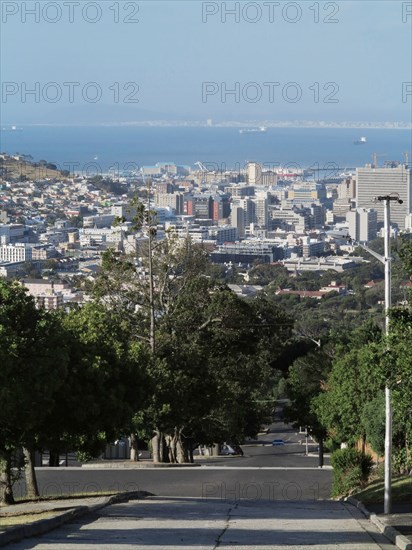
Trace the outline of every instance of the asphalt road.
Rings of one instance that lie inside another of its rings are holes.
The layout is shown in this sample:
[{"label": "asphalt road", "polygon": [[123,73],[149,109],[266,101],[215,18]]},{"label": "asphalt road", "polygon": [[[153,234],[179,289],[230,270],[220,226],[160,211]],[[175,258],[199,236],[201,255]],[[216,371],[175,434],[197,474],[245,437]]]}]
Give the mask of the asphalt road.
[{"label": "asphalt road", "polygon": [[[244,457],[225,457],[195,460],[202,465],[198,467],[155,469],[109,469],[55,468],[37,468],[40,494],[44,496],[85,493],[114,490],[144,490],[156,495],[175,497],[216,498],[226,500],[282,500],[289,501],[329,499],[331,483],[331,473],[330,468],[318,469],[318,455],[304,456],[305,446],[298,443],[305,438],[282,423],[274,424],[270,433],[259,437],[258,441],[249,441],[243,447]],[[282,439],[285,444],[281,446],[271,446],[272,439]],[[22,483],[15,491],[16,495],[25,491]],[[308,449],[315,450],[313,443]]]},{"label": "asphalt road", "polygon": [[[286,548],[295,548],[315,550],[393,550],[394,548],[356,508],[346,504],[330,500],[331,468],[318,469],[318,456],[304,456],[305,446],[298,442],[305,437],[277,422],[272,432],[243,446],[244,456],[201,459],[202,467],[156,469],[121,469],[41,468],[37,470],[41,493],[45,495],[68,494],[106,490],[145,490],[155,495],[146,499],[113,505],[79,518],[41,537],[27,539],[7,546],[11,550],[174,550],[184,549],[207,550],[282,550]],[[272,439],[282,439],[285,445],[271,446]]]}]

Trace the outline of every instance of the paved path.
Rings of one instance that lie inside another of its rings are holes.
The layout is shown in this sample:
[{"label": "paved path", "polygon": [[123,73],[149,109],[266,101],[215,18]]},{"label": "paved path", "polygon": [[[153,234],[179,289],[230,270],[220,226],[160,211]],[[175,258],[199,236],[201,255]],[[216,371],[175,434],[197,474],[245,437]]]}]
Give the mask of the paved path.
[{"label": "paved path", "polygon": [[182,550],[215,550],[220,547],[229,550],[272,550],[290,548],[317,550],[378,550],[391,550],[395,549],[353,506],[331,501],[300,501],[294,502],[241,500],[237,501],[226,501],[218,499],[152,497],[144,500],[113,505],[73,521],[56,530],[38,538],[27,539],[7,546],[8,550],[96,550]]}]

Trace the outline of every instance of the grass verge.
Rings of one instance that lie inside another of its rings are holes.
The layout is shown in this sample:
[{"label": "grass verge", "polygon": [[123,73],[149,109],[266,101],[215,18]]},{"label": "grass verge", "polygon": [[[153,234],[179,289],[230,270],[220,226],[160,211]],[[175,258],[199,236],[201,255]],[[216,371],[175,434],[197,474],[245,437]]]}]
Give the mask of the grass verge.
[{"label": "grass verge", "polygon": [[40,520],[47,519],[55,515],[55,512],[51,511],[45,511],[37,513],[23,514],[12,516],[0,516],[0,531],[3,531],[13,527],[29,524]]},{"label": "grass verge", "polygon": [[[75,499],[81,499],[96,498],[113,496],[121,493],[124,491],[102,491],[100,492],[86,492],[72,493],[64,495],[60,494],[53,495],[41,496],[37,498],[29,499],[25,497],[15,497],[15,504],[27,504],[52,501],[57,501]],[[0,511],[1,514],[1,508]]]},{"label": "grass verge", "polygon": [[[354,494],[352,496],[365,504],[375,504],[383,502],[384,496],[384,480],[376,480],[368,485],[365,489]],[[412,476],[403,476],[401,477],[393,478],[392,483],[392,498],[393,502],[410,502],[412,499]]]}]

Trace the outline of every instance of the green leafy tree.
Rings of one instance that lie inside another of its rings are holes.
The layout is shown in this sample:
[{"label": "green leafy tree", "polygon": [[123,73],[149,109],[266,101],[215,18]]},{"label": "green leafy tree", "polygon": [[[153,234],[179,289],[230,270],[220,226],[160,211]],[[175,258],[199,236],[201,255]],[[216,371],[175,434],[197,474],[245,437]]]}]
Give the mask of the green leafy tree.
[{"label": "green leafy tree", "polygon": [[395,446],[405,449],[405,457],[408,462],[411,462],[412,452],[412,413],[411,409],[412,397],[412,351],[411,347],[412,331],[412,312],[410,308],[398,308],[391,311],[390,332],[387,344],[386,342],[387,349],[383,357],[383,363],[384,373],[387,379],[389,387],[392,389],[392,397],[394,413],[394,425],[398,424],[398,429],[394,431],[394,436]]},{"label": "green leafy tree", "polygon": [[373,400],[377,393],[383,392],[385,381],[377,365],[379,365],[381,349],[378,343],[370,343],[362,347],[353,349],[335,359],[325,387],[326,391],[320,394],[314,401],[314,409],[320,420],[328,429],[330,435],[339,442],[345,442],[353,444],[361,438],[366,439],[365,425],[361,422],[365,403]]},{"label": "green leafy tree", "polygon": [[62,385],[66,376],[67,358],[64,348],[59,345],[61,336],[60,325],[46,312],[36,309],[34,301],[19,284],[0,279],[0,461],[0,504],[13,503],[11,472],[13,458],[21,447],[30,447],[33,436],[41,426],[48,412],[55,404],[56,393]]},{"label": "green leafy tree", "polygon": [[103,269],[95,288],[95,295],[121,314],[134,330],[135,337],[150,350],[151,359],[148,363],[148,371],[153,387],[149,402],[143,410],[136,410],[135,425],[140,434],[154,434],[152,449],[154,460],[185,461],[189,459],[193,446],[200,442],[208,443],[231,437],[241,439],[245,433],[256,432],[268,410],[268,406],[263,406],[267,392],[273,390],[273,372],[277,361],[284,350],[291,328],[291,320],[276,307],[264,300],[249,302],[240,299],[218,280],[206,277],[207,261],[204,251],[193,245],[189,239],[183,242],[179,241],[171,234],[162,243],[149,238],[148,232],[153,237],[148,213],[136,204],[137,227],[143,228],[146,222],[146,240],[133,257],[118,256],[110,250],[104,257]]},{"label": "green leafy tree", "polygon": [[51,456],[58,457],[59,453],[74,450],[81,452],[83,456],[94,457],[101,453],[107,443],[116,439],[129,427],[135,408],[143,402],[146,386],[146,381],[144,373],[146,366],[146,357],[139,342],[130,338],[130,329],[129,324],[101,303],[92,302],[77,310],[73,310],[63,316],[61,320],[64,332],[61,344],[66,348],[68,356],[68,365],[64,386],[57,392],[55,402],[41,428],[36,435],[36,449],[50,449]]},{"label": "green leafy tree", "polygon": [[365,435],[373,450],[383,457],[385,445],[385,405],[384,392],[379,392],[381,393],[371,400],[366,402],[363,408],[361,420],[365,430]]},{"label": "green leafy tree", "polygon": [[327,377],[331,368],[331,359],[324,349],[317,349],[310,352],[303,357],[296,359],[290,368],[287,380],[286,391],[290,400],[289,404],[285,407],[285,417],[287,421],[291,422],[294,427],[306,427],[309,433],[313,435],[319,443],[320,453],[320,462],[323,466],[323,442],[326,437],[327,433],[326,427],[319,419],[314,409],[313,402],[316,397],[319,396],[324,389]]}]

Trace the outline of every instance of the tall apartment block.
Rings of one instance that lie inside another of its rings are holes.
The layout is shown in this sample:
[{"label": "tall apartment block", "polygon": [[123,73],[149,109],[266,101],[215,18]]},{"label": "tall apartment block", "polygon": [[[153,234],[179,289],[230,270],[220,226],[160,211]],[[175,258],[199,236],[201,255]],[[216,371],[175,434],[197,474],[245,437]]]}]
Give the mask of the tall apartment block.
[{"label": "tall apartment block", "polygon": [[376,238],[377,234],[377,214],[376,210],[372,209],[358,208],[358,209],[347,212],[346,217],[348,224],[348,231],[351,238],[357,241],[363,242],[367,242]]},{"label": "tall apartment block", "polygon": [[407,166],[401,164],[395,167],[374,168],[370,164],[356,170],[356,204],[357,208],[375,209],[377,212],[377,219],[379,223],[384,221],[383,203],[374,203],[374,197],[395,193],[399,194],[399,198],[403,201],[403,205],[396,202],[391,203],[391,224],[398,227],[399,230],[403,230],[407,227],[406,220],[409,215],[412,211],[412,170]]}]

